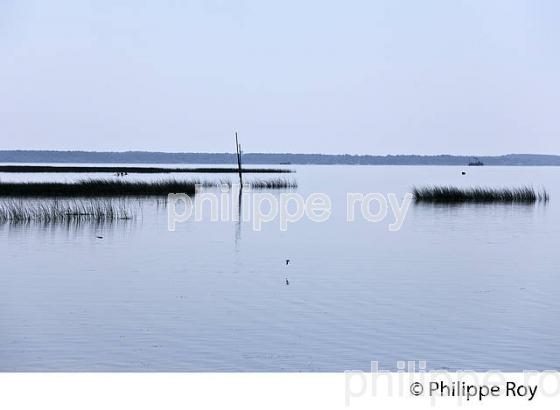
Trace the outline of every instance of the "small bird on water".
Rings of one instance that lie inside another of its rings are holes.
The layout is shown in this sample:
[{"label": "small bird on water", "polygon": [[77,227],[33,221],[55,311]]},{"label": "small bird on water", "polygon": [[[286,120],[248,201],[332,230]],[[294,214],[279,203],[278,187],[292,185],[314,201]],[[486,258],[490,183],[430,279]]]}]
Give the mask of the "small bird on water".
[{"label": "small bird on water", "polygon": [[286,259],[286,265],[289,265],[290,261],[290,259]]},{"label": "small bird on water", "polygon": [[98,240],[99,239],[103,239],[103,237],[101,236],[96,236]]},{"label": "small bird on water", "polygon": [[285,281],[287,286],[288,284],[289,286],[289,281],[287,277]]}]

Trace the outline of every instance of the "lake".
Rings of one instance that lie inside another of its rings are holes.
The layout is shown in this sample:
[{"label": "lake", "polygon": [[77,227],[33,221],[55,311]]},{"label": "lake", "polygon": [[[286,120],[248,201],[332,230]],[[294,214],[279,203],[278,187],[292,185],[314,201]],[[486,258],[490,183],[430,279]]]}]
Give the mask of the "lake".
[{"label": "lake", "polygon": [[[398,361],[425,360],[429,369],[514,371],[560,369],[560,270],[560,167],[289,166],[298,172],[287,177],[298,180],[298,194],[325,193],[332,199],[332,213],[328,221],[317,223],[304,218],[281,232],[277,222],[265,223],[257,233],[248,222],[202,220],[182,222],[173,233],[168,230],[166,204],[154,200],[132,201],[138,210],[134,220],[100,224],[0,224],[0,371],[248,371],[315,372],[369,369],[371,361],[378,361],[383,369],[394,370]],[[388,231],[389,220],[375,223],[358,218],[350,224],[346,220],[346,193],[394,193],[401,198],[414,185],[545,186],[552,198],[548,203],[532,205],[472,204],[451,206],[411,204],[402,228],[396,232]],[[0,174],[0,181],[57,180],[109,177],[102,174]],[[235,175],[129,175],[130,179],[192,178],[235,180]],[[278,196],[282,191],[266,191]]]}]

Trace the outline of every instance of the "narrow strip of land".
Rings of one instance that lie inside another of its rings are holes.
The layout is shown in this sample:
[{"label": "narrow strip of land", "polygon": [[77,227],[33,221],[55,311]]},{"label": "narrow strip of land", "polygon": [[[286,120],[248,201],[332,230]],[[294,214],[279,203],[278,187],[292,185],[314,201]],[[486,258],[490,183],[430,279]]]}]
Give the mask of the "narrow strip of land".
[{"label": "narrow strip of land", "polygon": [[[7,173],[117,173],[140,174],[175,173],[237,173],[239,168],[216,168],[212,167],[194,168],[177,168],[155,167],[141,167],[119,166],[61,166],[39,165],[0,165],[0,172]],[[242,173],[290,173],[294,171],[287,169],[265,168],[244,168]]]}]

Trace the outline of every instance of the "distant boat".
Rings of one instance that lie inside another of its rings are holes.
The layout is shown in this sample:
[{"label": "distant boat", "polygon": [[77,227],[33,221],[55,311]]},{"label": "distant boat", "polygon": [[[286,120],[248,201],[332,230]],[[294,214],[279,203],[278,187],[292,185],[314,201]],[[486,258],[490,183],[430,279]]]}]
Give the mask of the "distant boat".
[{"label": "distant boat", "polygon": [[476,158],[472,158],[474,159],[467,164],[470,166],[482,166],[485,164],[477,158],[475,157]]},{"label": "distant boat", "polygon": [[278,164],[283,165],[291,165],[291,162],[281,162]]}]

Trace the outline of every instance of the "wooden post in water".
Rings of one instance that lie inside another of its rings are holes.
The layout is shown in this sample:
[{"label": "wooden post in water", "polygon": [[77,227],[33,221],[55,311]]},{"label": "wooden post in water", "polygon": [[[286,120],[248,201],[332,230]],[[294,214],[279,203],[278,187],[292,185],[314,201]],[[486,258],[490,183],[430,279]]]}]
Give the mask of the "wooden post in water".
[{"label": "wooden post in water", "polygon": [[236,146],[237,160],[238,164],[238,168],[240,184],[240,189],[244,188],[243,187],[242,173],[241,156],[241,146],[238,142],[238,137],[237,132],[235,132]]}]

